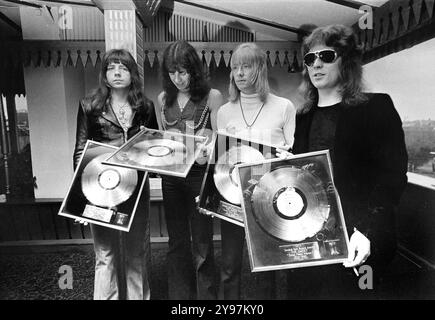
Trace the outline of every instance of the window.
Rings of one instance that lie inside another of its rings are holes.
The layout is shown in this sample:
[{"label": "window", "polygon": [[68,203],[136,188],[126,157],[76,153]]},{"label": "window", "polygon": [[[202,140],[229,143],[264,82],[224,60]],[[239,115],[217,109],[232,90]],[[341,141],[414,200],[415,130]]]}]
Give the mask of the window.
[{"label": "window", "polygon": [[[409,159],[408,167],[410,182],[421,176],[435,178],[435,92],[434,88],[435,80],[435,74],[430,64],[435,53],[435,38],[408,49],[392,54],[368,64],[364,67],[365,80],[370,91],[388,93],[392,98],[396,108],[402,118]],[[435,184],[434,179],[431,184]]]},{"label": "window", "polygon": [[8,198],[33,198],[33,180],[31,160],[29,132],[29,124],[27,116],[27,104],[25,96],[15,96],[1,97],[2,113],[1,122],[1,148],[0,171],[0,194],[4,195],[8,193]]},{"label": "window", "polygon": [[16,112],[17,141],[18,153],[26,152],[26,149],[30,148],[29,129],[28,114],[26,98],[22,95],[18,96],[19,95],[15,96]]}]

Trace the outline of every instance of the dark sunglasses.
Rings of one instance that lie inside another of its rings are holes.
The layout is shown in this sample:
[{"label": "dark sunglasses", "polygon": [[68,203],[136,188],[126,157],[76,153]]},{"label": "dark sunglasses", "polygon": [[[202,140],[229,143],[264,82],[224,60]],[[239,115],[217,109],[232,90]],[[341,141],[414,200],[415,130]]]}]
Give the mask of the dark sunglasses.
[{"label": "dark sunglasses", "polygon": [[326,63],[332,63],[337,59],[338,55],[336,51],[331,49],[324,49],[326,50],[322,50],[314,52],[310,52],[304,55],[304,64],[309,67],[312,67],[317,57],[318,58],[323,62]]}]

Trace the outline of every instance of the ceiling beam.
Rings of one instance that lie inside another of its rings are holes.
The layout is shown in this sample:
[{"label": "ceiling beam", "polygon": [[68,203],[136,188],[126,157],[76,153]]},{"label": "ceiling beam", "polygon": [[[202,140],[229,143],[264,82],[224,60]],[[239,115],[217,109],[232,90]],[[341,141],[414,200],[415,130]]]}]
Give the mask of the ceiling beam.
[{"label": "ceiling beam", "polygon": [[14,4],[28,6],[38,8],[42,8],[42,6],[31,2],[15,0],[4,0],[2,1],[12,3]]},{"label": "ceiling beam", "polygon": [[21,27],[12,20],[7,16],[4,13],[0,12],[0,20],[2,20],[11,27],[15,30],[20,33],[22,32]]},{"label": "ceiling beam", "polygon": [[188,5],[207,10],[219,13],[238,18],[268,26],[279,29],[291,32],[298,34],[304,35],[307,33],[304,30],[290,26],[281,24],[271,21],[244,14],[231,11],[214,6],[210,6],[197,3],[193,1],[181,0],[173,0],[176,2],[183,4]]},{"label": "ceiling beam", "polygon": [[[360,1],[348,0],[325,0],[328,2],[334,3],[339,5],[348,7],[354,9],[358,9],[362,6],[367,5],[369,5],[365,3]],[[376,6],[370,5],[370,6],[374,7],[378,7]]]},{"label": "ceiling beam", "polygon": [[40,3],[58,3],[62,5],[74,5],[81,6],[96,7],[96,6],[93,2],[89,1],[82,1],[76,0],[78,1],[70,0],[72,1],[65,0],[67,1],[61,0],[44,0],[38,1],[40,0],[35,0],[35,2]]},{"label": "ceiling beam", "polygon": [[150,0],[146,1],[140,0],[133,0],[134,3],[136,7],[139,12],[142,19],[143,24],[146,26],[151,26],[154,18],[156,15],[159,9],[161,4],[161,0]]}]

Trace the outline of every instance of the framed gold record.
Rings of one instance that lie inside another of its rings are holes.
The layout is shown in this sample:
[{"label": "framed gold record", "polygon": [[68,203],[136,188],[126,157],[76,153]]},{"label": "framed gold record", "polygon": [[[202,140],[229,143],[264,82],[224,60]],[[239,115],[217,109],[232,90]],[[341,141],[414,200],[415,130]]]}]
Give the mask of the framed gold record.
[{"label": "framed gold record", "polygon": [[112,208],[129,199],[135,190],[138,180],[137,175],[137,171],[131,169],[121,168],[116,168],[100,163],[111,153],[105,153],[94,158],[87,164],[82,173],[81,178],[82,191],[86,198],[93,204],[99,206]]},{"label": "framed gold record", "polygon": [[190,169],[207,142],[207,137],[196,135],[190,135],[172,131],[164,131],[144,128],[118,149],[110,154],[102,163],[109,165],[134,169],[144,171],[154,172],[159,174],[182,177],[186,177]]},{"label": "framed gold record", "polygon": [[142,194],[147,175],[147,173],[132,169],[107,165],[101,162],[118,149],[116,147],[88,140],[84,149],[82,156],[76,169],[70,187],[66,196],[63,201],[58,214],[62,216],[74,219],[78,219],[110,228],[128,232],[129,231],[136,212],[139,206],[139,199]]},{"label": "framed gold record", "polygon": [[254,163],[237,165],[235,170],[240,186],[240,192],[242,211],[244,215],[245,231],[250,262],[252,271],[264,271],[340,263],[344,262],[348,256],[348,236],[339,196],[334,186],[331,163],[329,156],[329,152],[327,150],[298,155],[286,160],[278,159],[270,159]]},{"label": "framed gold record", "polygon": [[305,170],[288,166],[290,167],[281,167],[274,170],[263,175],[255,186],[251,196],[252,210],[256,221],[261,228],[270,235],[286,242],[298,242],[314,236],[320,231],[329,217],[330,207],[326,190],[324,189],[322,181],[316,176]]},{"label": "framed gold record", "polygon": [[274,157],[276,151],[276,147],[257,143],[230,135],[221,133],[215,134],[212,142],[213,150],[210,154],[207,167],[200,194],[199,205],[199,210],[211,215],[235,224],[240,226],[244,226],[238,177],[235,169],[238,164],[262,161],[268,158]]},{"label": "framed gold record", "polygon": [[218,191],[222,196],[225,199],[231,203],[240,206],[241,202],[238,190],[239,183],[234,171],[236,164],[260,161],[265,159],[261,152],[253,147],[241,144],[229,147],[229,149],[224,153],[220,155],[214,167],[213,178],[215,184]]}]

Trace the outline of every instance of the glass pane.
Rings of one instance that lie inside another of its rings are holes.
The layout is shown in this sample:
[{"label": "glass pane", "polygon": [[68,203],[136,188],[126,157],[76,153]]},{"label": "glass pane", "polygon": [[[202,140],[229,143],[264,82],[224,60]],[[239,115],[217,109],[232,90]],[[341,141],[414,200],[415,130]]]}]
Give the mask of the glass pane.
[{"label": "glass pane", "polygon": [[[32,169],[30,147],[29,128],[26,97],[22,96],[15,96],[15,98],[7,98],[2,96],[3,115],[4,115],[1,133],[1,138],[2,152],[0,162],[0,194],[2,199],[6,196],[8,200],[13,199],[33,199],[34,195],[34,190]],[[12,110],[16,114],[9,114]]]},{"label": "glass pane", "polygon": [[16,121],[17,128],[18,150],[19,153],[26,152],[26,150],[30,148],[29,129],[28,114],[27,103],[26,98],[22,95],[18,96],[18,94],[15,98],[17,117],[17,123]]},{"label": "glass pane", "polygon": [[435,51],[435,38],[372,62],[364,66],[364,76],[370,92],[384,92],[390,95],[402,119],[409,159],[408,166],[408,171],[435,178],[435,109],[433,105],[435,98],[435,92],[432,87],[435,82],[435,74],[429,65]]}]

